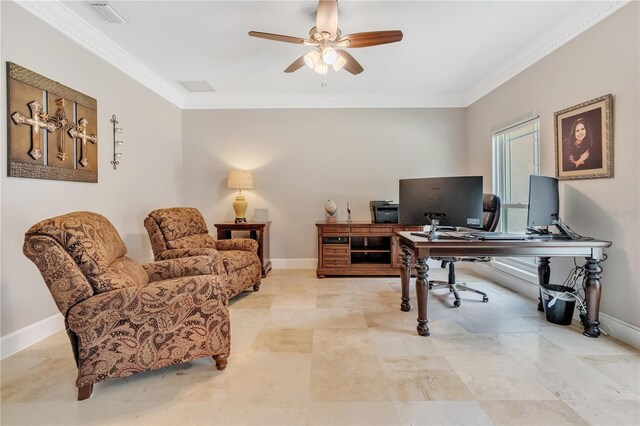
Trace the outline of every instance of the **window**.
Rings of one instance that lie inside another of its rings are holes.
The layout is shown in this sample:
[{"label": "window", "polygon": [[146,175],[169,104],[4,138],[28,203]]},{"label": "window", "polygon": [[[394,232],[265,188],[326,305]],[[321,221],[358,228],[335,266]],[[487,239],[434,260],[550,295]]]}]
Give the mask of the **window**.
[{"label": "window", "polygon": [[[527,224],[527,215],[529,184],[529,175],[539,175],[540,141],[539,118],[537,117],[515,123],[507,127],[493,133],[493,191],[501,198],[501,216],[498,231],[507,232],[525,232]],[[498,263],[506,263],[526,270],[532,268],[536,261],[535,258],[504,258]]]},{"label": "window", "polygon": [[540,140],[539,119],[536,117],[522,122],[517,123],[493,133],[493,190],[500,198],[502,203],[499,230],[503,232],[522,232],[526,231],[529,183],[529,175],[539,175]]}]

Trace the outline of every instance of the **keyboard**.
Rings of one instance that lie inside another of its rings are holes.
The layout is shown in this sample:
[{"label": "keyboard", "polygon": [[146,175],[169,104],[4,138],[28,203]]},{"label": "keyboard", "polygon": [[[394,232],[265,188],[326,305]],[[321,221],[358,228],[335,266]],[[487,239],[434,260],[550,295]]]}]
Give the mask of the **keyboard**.
[{"label": "keyboard", "polygon": [[525,240],[529,238],[526,234],[511,233],[495,232],[471,232],[470,234],[471,236],[481,240]]}]

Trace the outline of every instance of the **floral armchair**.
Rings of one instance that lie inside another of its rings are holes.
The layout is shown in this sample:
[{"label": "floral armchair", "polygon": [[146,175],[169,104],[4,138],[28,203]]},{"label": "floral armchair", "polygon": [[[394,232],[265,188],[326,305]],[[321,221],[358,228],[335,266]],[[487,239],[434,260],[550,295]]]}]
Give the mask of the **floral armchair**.
[{"label": "floral armchair", "polygon": [[182,259],[168,260],[141,265],[126,256],[126,246],[113,226],[105,217],[93,212],[74,212],[39,222],[26,232],[23,253],[36,264],[64,318],[78,370],[76,383],[79,401],[91,396],[93,384],[109,378],[125,377],[135,373],[156,369],[206,356],[213,356],[218,370],[225,369],[230,349],[230,332],[227,294],[224,288],[224,277],[213,274],[215,268],[214,261],[210,256],[196,256]]},{"label": "floral armchair", "polygon": [[205,220],[199,211],[194,208],[167,208],[152,211],[144,221],[144,225],[148,232],[156,261],[161,260],[203,255],[209,255],[217,259],[217,272],[227,276],[227,291],[230,298],[251,287],[258,292],[261,281],[261,263],[257,254],[258,248],[258,243],[251,239],[214,240],[209,233]]}]

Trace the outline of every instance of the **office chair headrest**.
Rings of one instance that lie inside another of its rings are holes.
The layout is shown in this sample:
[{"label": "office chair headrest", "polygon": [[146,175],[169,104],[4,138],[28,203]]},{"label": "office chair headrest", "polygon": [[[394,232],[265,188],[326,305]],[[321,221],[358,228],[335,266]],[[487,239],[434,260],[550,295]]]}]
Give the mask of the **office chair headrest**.
[{"label": "office chair headrest", "polygon": [[494,231],[497,227],[499,221],[500,215],[500,209],[501,203],[500,199],[497,195],[491,194],[483,194],[483,229],[486,231]]}]

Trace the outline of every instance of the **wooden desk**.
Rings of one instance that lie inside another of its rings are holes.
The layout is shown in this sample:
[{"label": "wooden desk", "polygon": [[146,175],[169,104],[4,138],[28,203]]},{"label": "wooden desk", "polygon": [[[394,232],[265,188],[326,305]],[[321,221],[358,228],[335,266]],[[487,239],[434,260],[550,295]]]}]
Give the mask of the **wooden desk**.
[{"label": "wooden desk", "polygon": [[272,267],[269,254],[269,229],[271,221],[266,222],[246,222],[242,223],[228,222],[218,223],[214,224],[217,230],[217,239],[232,239],[232,231],[249,231],[250,238],[256,240],[258,243],[258,256],[262,265],[262,277],[264,278]]},{"label": "wooden desk", "polygon": [[583,322],[585,335],[593,338],[600,336],[599,321],[599,307],[601,292],[601,278],[602,268],[599,263],[605,258],[603,249],[611,246],[611,242],[591,239],[571,240],[534,240],[512,241],[489,241],[454,239],[443,239],[432,241],[427,238],[415,236],[408,232],[397,233],[403,255],[401,270],[402,294],[401,311],[410,311],[409,294],[411,255],[415,256],[417,273],[416,288],[418,303],[418,335],[429,336],[427,311],[428,289],[428,268],[427,261],[429,257],[471,257],[480,256],[503,257],[519,256],[539,257],[538,276],[540,284],[549,284],[550,271],[549,258],[557,256],[572,257],[586,257],[584,284],[587,314]]}]

